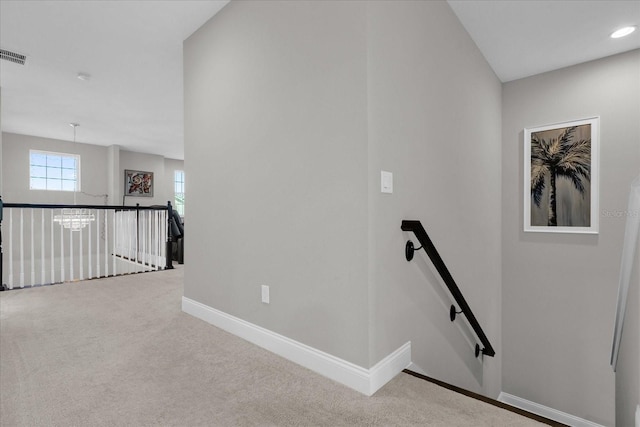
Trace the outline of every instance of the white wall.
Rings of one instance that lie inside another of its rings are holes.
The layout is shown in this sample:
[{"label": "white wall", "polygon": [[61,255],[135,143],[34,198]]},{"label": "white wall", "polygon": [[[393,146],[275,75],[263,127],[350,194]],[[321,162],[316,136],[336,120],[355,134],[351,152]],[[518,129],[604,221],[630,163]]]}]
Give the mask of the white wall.
[{"label": "white wall", "polygon": [[153,155],[120,150],[120,168],[121,172],[119,177],[120,187],[124,191],[124,170],[133,170],[151,172],[154,174],[154,188],[152,197],[137,197],[127,196],[117,204],[132,205],[138,203],[141,205],[166,205],[167,201],[167,190],[162,188],[158,184],[164,181],[164,157],[157,155]]},{"label": "white wall", "polygon": [[[3,163],[2,159],[3,135],[1,131],[0,133],[0,197],[4,196],[3,195]],[[1,113],[2,111],[1,98],[2,100],[1,93],[1,87],[0,89],[0,119],[2,115]],[[1,127],[1,118],[0,120],[0,129]]]},{"label": "white wall", "polygon": [[[5,203],[42,203],[73,204],[74,194],[70,192],[29,190],[29,149],[75,154],[81,155],[81,192],[76,194],[77,204],[101,204],[121,205],[124,185],[124,169],[132,169],[151,171],[155,173],[155,189],[153,198],[143,197],[128,197],[125,205],[134,205],[138,202],[142,205],[160,204],[164,205],[174,198],[173,170],[183,168],[183,160],[166,159],[161,156],[151,154],[137,153],[121,150],[116,146],[109,147],[9,133],[2,133],[3,139],[1,158],[4,187],[2,196]],[[110,196],[105,204],[105,197],[108,193]]]},{"label": "white wall", "polygon": [[[445,2],[232,2],[185,42],[185,148],[189,190],[189,220],[200,232],[189,244],[208,250],[191,254],[185,273],[185,296],[367,368],[411,339],[414,359],[431,375],[496,397],[500,390],[499,360],[487,360],[488,369],[473,357],[473,347],[459,327],[448,320],[449,297],[423,259],[409,265],[403,257],[406,234],[400,231],[401,219],[420,219],[425,223],[495,346],[500,346],[500,83]],[[393,195],[380,194],[380,169],[394,171],[396,190]],[[271,285],[271,305],[260,304],[261,284]]]},{"label": "white wall", "polygon": [[[443,2],[391,2],[375,1],[368,4],[368,32],[369,184],[371,320],[372,329],[371,362],[375,362],[406,341],[412,341],[412,360],[429,375],[470,390],[497,397],[500,391],[500,256],[500,232],[501,84],[448,5]],[[404,244],[408,238],[419,246],[414,234],[399,231],[402,219],[420,219],[497,352],[496,358],[475,359],[472,346],[480,341],[467,330],[463,315],[454,324],[449,321],[449,306],[454,302],[424,252],[418,252],[410,264],[404,258]],[[394,172],[394,194],[380,193],[380,170]]]},{"label": "white wall", "polygon": [[108,196],[113,205],[120,205],[122,200],[122,194],[125,192],[119,178],[123,173],[120,167],[120,145],[112,145],[107,148],[107,164]]},{"label": "white wall", "polygon": [[[185,42],[184,52],[185,98],[185,154],[189,196],[188,224],[199,232],[189,236],[189,245],[203,250],[190,252],[185,277],[185,296],[364,367],[369,365],[368,341],[367,202],[366,29],[365,2],[304,2],[238,1],[229,4]],[[260,302],[260,285],[270,285],[270,305]]]},{"label": "white wall", "polygon": [[[100,146],[10,133],[3,133],[3,141],[2,154],[4,189],[3,200],[7,203],[49,203],[72,204],[74,199],[73,192],[30,190],[30,182],[29,149],[73,154],[81,155],[81,193],[76,193],[76,200],[78,204],[105,204],[105,196],[107,192],[107,147]],[[109,199],[108,204],[112,203]]]},{"label": "white wall", "polygon": [[503,86],[502,225],[503,383],[504,392],[604,425],[614,425],[614,375],[609,364],[618,280],[625,221],[622,217],[601,215],[599,235],[523,233],[523,128],[594,116],[601,116],[600,212],[626,211],[629,185],[640,169],[640,50],[628,53],[508,83]]},{"label": "white wall", "polygon": [[625,320],[615,379],[616,383],[615,393],[616,397],[616,409],[615,418],[617,426],[634,426],[636,409],[640,404],[640,271],[640,252],[637,252],[634,270],[631,277]]},{"label": "white wall", "polygon": [[174,205],[174,170],[183,170],[184,164],[183,160],[166,159],[162,156],[157,155],[120,150],[120,157],[119,166],[121,171],[119,179],[120,181],[120,187],[124,192],[124,170],[136,170],[145,171],[154,173],[154,192],[153,197],[135,197],[127,196],[124,200],[124,205],[134,205],[138,203],[141,205],[166,205],[169,200]]}]

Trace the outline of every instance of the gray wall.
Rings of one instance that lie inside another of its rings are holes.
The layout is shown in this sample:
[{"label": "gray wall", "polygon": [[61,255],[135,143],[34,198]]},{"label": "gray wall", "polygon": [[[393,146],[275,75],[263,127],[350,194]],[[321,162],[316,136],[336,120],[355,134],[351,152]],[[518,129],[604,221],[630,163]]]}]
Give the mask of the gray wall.
[{"label": "gray wall", "polygon": [[77,204],[106,204],[104,195],[109,194],[108,205],[121,205],[124,182],[124,169],[148,170],[155,173],[156,185],[153,198],[139,197],[126,199],[127,206],[137,203],[142,205],[163,204],[174,198],[173,170],[182,168],[184,163],[180,160],[166,159],[162,156],[124,151],[115,146],[109,147],[2,132],[3,140],[1,155],[4,186],[2,196],[4,202],[19,203],[49,203],[72,204],[74,197],[73,192],[41,191],[29,189],[29,149],[75,154],[81,155],[81,193],[76,194]]},{"label": "gray wall", "polygon": [[88,194],[76,193],[76,200],[78,204],[105,204],[104,196],[107,192],[107,147],[72,142],[10,133],[3,133],[3,140],[2,155],[4,188],[3,201],[14,203],[51,203],[72,204],[74,200],[73,192],[30,190],[30,182],[29,149],[75,154],[81,155],[81,191]]},{"label": "gray wall", "polygon": [[109,200],[114,202],[111,204],[121,204],[122,199],[122,195],[124,191],[121,181],[122,172],[120,166],[120,145],[112,145],[107,148],[107,170],[108,190]]},{"label": "gray wall", "polygon": [[[191,246],[207,249],[190,253],[185,275],[185,296],[362,366],[369,367],[368,341],[367,201],[366,28],[365,2],[266,2],[239,1],[231,3],[185,42],[184,55],[185,93],[185,155],[189,185],[189,227],[199,231],[190,238]],[[260,303],[260,285],[270,285],[270,305]]]},{"label": "gray wall", "polygon": [[638,251],[630,285],[624,327],[615,378],[616,382],[616,412],[615,417],[617,426],[633,426],[637,407],[640,403],[640,286],[640,251]]},{"label": "gray wall", "polygon": [[629,185],[638,172],[640,165],[638,145],[640,138],[640,51],[636,51],[508,83],[503,86],[502,237],[503,391],[604,425],[612,425],[614,421],[614,375],[609,364],[617,288],[625,221],[621,218],[601,215],[599,235],[523,233],[523,128],[600,115],[601,119],[600,211],[625,211]]},{"label": "gray wall", "polygon": [[[173,177],[169,183],[166,175],[173,172],[165,169],[165,165],[169,159],[165,159],[164,156],[120,150],[119,166],[120,172],[118,176],[119,186],[121,194],[118,204],[122,204],[122,195],[124,191],[124,170],[136,170],[145,171],[154,173],[154,188],[153,197],[138,197],[128,196],[124,198],[124,205],[134,205],[138,203],[141,205],[166,205],[168,200],[173,203],[174,195]],[[171,167],[175,167],[174,162],[181,164],[184,162],[177,160],[171,163]]]},{"label": "gray wall", "polygon": [[[429,375],[476,392],[483,392],[495,398],[500,391],[499,372],[501,354],[500,337],[500,230],[501,84],[447,4],[440,2],[375,2],[369,2],[368,15],[369,201],[371,313],[372,333],[371,362],[375,363],[407,340],[412,340],[412,361]],[[472,354],[477,337],[458,327],[465,324],[463,318],[451,324],[448,315],[451,298],[422,251],[409,264],[404,257],[404,244],[408,238],[417,243],[413,234],[400,232],[402,219],[420,219],[497,352],[496,358],[485,357],[483,365]],[[394,194],[380,193],[380,170],[394,172]]]},{"label": "gray wall", "polygon": [[[3,135],[1,131],[0,133],[0,197],[4,196],[3,195],[3,163],[2,159]],[[1,113],[2,111],[1,101],[2,97],[1,96],[1,87],[0,89],[0,119],[2,115]],[[1,128],[1,118],[0,120],[0,130]]]},{"label": "gray wall", "polygon": [[[500,389],[499,360],[485,360],[487,373],[473,355],[475,341],[467,342],[468,331],[448,321],[449,297],[423,258],[410,265],[402,257],[407,234],[400,231],[401,219],[420,219],[425,223],[495,346],[500,345],[500,123],[501,85],[445,2],[232,2],[185,42],[185,151],[189,188],[189,223],[202,232],[191,238],[194,246],[208,249],[191,255],[185,273],[185,296],[368,368],[411,339],[414,361],[432,376],[496,396]],[[380,169],[394,172],[395,194],[380,194]],[[271,305],[260,304],[261,284],[271,285]]]}]

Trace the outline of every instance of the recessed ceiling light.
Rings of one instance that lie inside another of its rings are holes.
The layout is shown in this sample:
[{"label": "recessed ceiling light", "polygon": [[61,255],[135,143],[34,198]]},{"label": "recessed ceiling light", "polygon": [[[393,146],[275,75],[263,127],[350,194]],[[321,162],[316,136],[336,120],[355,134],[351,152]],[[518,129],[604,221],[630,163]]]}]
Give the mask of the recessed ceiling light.
[{"label": "recessed ceiling light", "polygon": [[636,30],[636,26],[628,26],[620,29],[612,33],[610,37],[613,38],[620,38],[628,35],[632,33]]}]

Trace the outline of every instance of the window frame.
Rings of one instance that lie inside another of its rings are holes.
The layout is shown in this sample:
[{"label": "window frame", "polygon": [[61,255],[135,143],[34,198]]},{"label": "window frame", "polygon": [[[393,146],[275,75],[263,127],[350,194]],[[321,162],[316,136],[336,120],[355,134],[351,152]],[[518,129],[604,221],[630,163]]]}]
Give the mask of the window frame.
[{"label": "window frame", "polygon": [[[174,199],[175,209],[181,217],[184,217],[185,199],[186,195],[185,186],[185,174],[184,170],[175,169],[174,172],[174,181],[173,179],[174,187]],[[177,197],[179,194],[182,195],[182,202],[178,203]],[[175,190],[178,185],[180,185],[182,190],[181,192]],[[179,173],[181,176],[181,181],[178,180]]]}]

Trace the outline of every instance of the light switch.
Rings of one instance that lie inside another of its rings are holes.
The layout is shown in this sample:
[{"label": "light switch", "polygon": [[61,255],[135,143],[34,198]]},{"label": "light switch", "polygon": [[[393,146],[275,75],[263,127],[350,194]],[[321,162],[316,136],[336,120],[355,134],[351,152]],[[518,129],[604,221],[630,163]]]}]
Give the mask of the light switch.
[{"label": "light switch", "polygon": [[381,192],[384,193],[393,193],[393,174],[390,172],[385,171],[381,171]]}]

